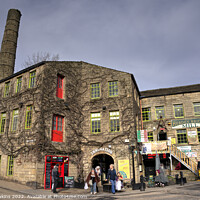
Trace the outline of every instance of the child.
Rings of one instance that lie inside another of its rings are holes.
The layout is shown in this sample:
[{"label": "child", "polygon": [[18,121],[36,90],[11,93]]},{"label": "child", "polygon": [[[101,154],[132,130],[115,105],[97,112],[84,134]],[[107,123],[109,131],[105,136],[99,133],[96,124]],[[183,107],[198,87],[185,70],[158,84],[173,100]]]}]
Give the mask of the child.
[{"label": "child", "polygon": [[116,190],[120,191],[122,188],[122,182],[123,178],[121,174],[120,173],[119,171],[117,174],[116,188]]}]

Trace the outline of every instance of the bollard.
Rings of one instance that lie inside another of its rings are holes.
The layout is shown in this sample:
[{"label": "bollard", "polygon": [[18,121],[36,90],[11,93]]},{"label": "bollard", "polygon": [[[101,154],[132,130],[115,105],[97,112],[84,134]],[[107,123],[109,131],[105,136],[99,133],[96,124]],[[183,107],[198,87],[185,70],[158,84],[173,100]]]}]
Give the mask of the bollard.
[{"label": "bollard", "polygon": [[180,170],[180,184],[181,186],[184,185],[183,174],[182,170],[181,172]]},{"label": "bollard", "polygon": [[140,191],[145,191],[145,189],[144,182],[142,181],[144,181],[143,176],[142,174],[140,177]]},{"label": "bollard", "polygon": [[179,174],[175,174],[176,184],[177,184],[180,182],[178,181],[179,177],[178,179]]}]

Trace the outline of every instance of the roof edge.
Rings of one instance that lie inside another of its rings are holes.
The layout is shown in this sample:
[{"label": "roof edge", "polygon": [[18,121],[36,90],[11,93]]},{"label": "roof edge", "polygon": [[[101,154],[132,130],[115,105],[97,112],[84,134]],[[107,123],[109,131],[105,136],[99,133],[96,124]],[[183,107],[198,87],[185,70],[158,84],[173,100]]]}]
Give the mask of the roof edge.
[{"label": "roof edge", "polygon": [[31,70],[36,68],[40,66],[46,64],[44,63],[48,63],[45,61],[41,61],[43,62],[40,62],[31,66],[21,70],[13,74],[12,75],[0,80],[0,83],[4,82],[19,75]]},{"label": "roof edge", "polygon": [[189,93],[200,92],[200,84],[194,84],[190,85],[182,86],[175,87],[163,88],[152,90],[141,91],[141,97],[140,97],[141,99],[146,98],[162,96],[174,95],[179,94]]}]

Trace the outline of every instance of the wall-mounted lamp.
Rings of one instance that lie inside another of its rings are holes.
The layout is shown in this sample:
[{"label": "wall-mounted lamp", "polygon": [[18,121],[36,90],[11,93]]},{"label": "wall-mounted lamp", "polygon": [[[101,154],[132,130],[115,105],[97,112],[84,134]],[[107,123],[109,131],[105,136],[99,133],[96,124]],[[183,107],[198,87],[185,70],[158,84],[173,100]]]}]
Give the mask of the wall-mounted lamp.
[{"label": "wall-mounted lamp", "polygon": [[23,107],[23,103],[21,101],[19,104],[20,109],[21,108]]},{"label": "wall-mounted lamp", "polygon": [[106,110],[106,106],[103,106],[102,109],[104,112]]},{"label": "wall-mounted lamp", "polygon": [[142,172],[142,164],[139,164],[139,171]]},{"label": "wall-mounted lamp", "polygon": [[125,143],[129,143],[129,139],[125,139]]},{"label": "wall-mounted lamp", "polygon": [[68,103],[66,103],[64,104],[67,110],[70,110]]},{"label": "wall-mounted lamp", "polygon": [[111,148],[111,145],[108,145],[108,148]]}]

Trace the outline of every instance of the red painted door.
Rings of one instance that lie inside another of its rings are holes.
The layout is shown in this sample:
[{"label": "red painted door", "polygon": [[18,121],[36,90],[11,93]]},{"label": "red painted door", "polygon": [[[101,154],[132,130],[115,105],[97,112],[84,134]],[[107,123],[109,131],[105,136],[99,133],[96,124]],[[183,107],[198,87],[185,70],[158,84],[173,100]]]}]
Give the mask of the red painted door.
[{"label": "red painted door", "polygon": [[63,77],[60,75],[58,75],[57,78],[57,92],[56,96],[59,98],[63,98]]},{"label": "red painted door", "polygon": [[62,116],[54,115],[53,120],[53,126],[52,137],[52,141],[59,142],[63,142],[63,118]]}]

